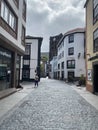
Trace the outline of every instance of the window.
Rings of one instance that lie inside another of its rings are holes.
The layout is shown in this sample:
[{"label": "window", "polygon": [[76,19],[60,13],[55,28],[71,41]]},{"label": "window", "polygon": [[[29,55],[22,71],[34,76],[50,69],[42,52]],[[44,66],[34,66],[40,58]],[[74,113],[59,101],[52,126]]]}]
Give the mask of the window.
[{"label": "window", "polygon": [[64,62],[61,63],[62,69],[64,69]]},{"label": "window", "polygon": [[67,63],[67,68],[75,68],[75,60],[68,60]]},{"label": "window", "polygon": [[17,19],[13,12],[12,11],[7,4],[7,2],[6,4],[4,0],[2,0],[1,3],[1,16],[4,21],[15,31],[16,31],[16,26],[17,28],[16,24],[17,26]]},{"label": "window", "polygon": [[94,50],[93,48],[94,52],[97,52],[98,50],[98,28],[94,33],[93,35],[94,39],[94,46],[93,44]]},{"label": "window", "polygon": [[70,35],[69,35],[68,39],[69,37],[69,43],[75,42],[74,41],[74,35],[72,34]]},{"label": "window", "polygon": [[15,32],[16,28],[16,20],[13,14],[10,12],[9,15],[9,24],[13,29]]},{"label": "window", "polygon": [[30,61],[28,60],[23,60],[23,64],[25,65],[29,65],[30,63]]},{"label": "window", "polygon": [[98,0],[93,0],[93,23],[97,23],[96,22],[98,19]]},{"label": "window", "polygon": [[64,51],[62,51],[62,59],[64,56]]},{"label": "window", "polygon": [[0,91],[6,89],[10,88],[11,87],[12,77],[12,53],[8,50],[7,50],[4,48],[0,47]]},{"label": "window", "polygon": [[60,64],[58,64],[58,69],[60,69]]},{"label": "window", "polygon": [[22,45],[25,45],[25,29],[23,25],[22,28]]},{"label": "window", "polygon": [[25,55],[30,55],[30,51],[31,47],[30,45],[26,45],[25,50]]},{"label": "window", "polygon": [[22,14],[25,21],[26,21],[26,4],[24,0],[23,3],[23,10]]},{"label": "window", "polygon": [[68,49],[68,55],[74,55],[74,47],[72,47]]}]

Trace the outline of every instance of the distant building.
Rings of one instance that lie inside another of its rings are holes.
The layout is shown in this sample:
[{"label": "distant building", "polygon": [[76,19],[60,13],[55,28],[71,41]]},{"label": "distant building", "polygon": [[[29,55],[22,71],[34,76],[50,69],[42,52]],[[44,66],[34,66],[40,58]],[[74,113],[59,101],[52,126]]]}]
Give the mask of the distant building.
[{"label": "distant building", "polygon": [[82,76],[80,75],[84,75],[84,78],[86,73],[85,66],[85,29],[81,28],[77,28],[73,30],[71,30],[65,33],[61,40],[59,41],[58,46],[58,79],[65,80],[63,79],[68,79],[70,82],[70,79],[76,79],[76,80],[80,77]]},{"label": "distant building", "polygon": [[42,66],[41,71],[41,77],[45,77],[49,75],[49,52],[41,52],[41,68]]},{"label": "distant building", "polygon": [[40,79],[40,69],[41,53],[41,46],[43,38],[39,37],[37,37],[27,36],[26,39],[26,45],[25,54],[22,59],[21,74],[21,80],[24,81],[33,81],[35,77],[35,73],[37,73]]},{"label": "distant building", "polygon": [[50,62],[50,68],[49,77],[53,79],[57,79],[58,66],[58,61],[57,56],[54,56],[52,60]]},{"label": "distant building", "polygon": [[86,71],[87,69],[86,74],[86,78],[87,76],[86,82],[86,86],[87,90],[93,93],[98,93],[98,0],[86,0],[85,6],[86,10]]},{"label": "distant building", "polygon": [[54,36],[50,37],[49,50],[49,61],[51,61],[55,55],[56,57],[57,55],[57,46],[60,39],[62,38],[63,34],[61,34]]},{"label": "distant building", "polygon": [[26,1],[24,0],[0,0],[0,97],[1,95],[3,96],[13,92],[19,85],[20,69],[20,61],[21,55],[23,55],[25,51],[25,36],[26,18]]}]

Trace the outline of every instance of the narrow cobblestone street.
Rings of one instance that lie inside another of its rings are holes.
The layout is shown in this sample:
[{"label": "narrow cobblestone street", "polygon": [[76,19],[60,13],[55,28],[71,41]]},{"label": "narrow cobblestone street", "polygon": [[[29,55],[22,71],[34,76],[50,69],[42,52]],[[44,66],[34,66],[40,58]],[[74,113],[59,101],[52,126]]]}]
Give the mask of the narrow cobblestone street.
[{"label": "narrow cobblestone street", "polygon": [[4,119],[0,119],[0,130],[98,130],[98,111],[92,106],[76,92],[73,88],[61,81],[52,80],[48,79],[42,79],[40,83],[38,88],[35,88],[30,95],[23,99],[20,104],[13,108]]}]

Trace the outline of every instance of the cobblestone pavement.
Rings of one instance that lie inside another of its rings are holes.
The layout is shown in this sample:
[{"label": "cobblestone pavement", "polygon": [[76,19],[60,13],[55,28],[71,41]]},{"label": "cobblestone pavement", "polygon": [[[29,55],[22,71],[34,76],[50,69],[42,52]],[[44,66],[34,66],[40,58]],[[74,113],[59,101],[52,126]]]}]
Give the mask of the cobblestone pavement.
[{"label": "cobblestone pavement", "polygon": [[23,100],[18,106],[11,111],[9,113],[6,117],[6,118],[0,120],[0,130],[98,130],[98,111],[81,97],[75,90],[68,85],[63,82],[54,80],[47,79],[41,81],[39,87],[34,90],[31,94],[24,99]]}]

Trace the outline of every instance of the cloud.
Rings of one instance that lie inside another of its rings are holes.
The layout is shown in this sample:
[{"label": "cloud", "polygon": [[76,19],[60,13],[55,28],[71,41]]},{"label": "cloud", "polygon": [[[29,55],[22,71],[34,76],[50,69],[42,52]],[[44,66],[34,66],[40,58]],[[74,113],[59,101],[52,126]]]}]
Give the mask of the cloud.
[{"label": "cloud", "polygon": [[84,27],[85,25],[85,11],[84,6],[85,0],[61,0],[28,0],[27,7],[27,30],[26,34],[29,35],[43,37],[44,39],[42,45],[42,51],[49,51],[49,37],[52,36],[58,35],[60,33],[64,33],[72,29],[79,27]]}]

